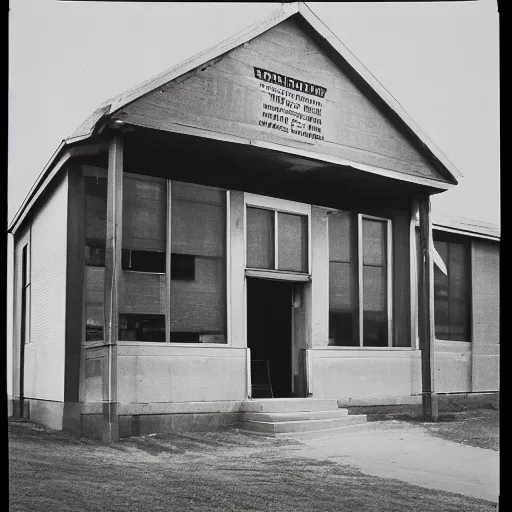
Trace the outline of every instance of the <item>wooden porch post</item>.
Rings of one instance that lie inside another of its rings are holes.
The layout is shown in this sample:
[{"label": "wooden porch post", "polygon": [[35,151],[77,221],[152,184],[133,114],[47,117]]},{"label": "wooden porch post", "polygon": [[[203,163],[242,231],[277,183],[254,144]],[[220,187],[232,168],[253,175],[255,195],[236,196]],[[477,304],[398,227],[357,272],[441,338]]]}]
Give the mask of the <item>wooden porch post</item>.
[{"label": "wooden porch post", "polygon": [[419,338],[421,351],[422,369],[422,398],[424,421],[438,421],[438,399],[435,389],[435,374],[434,351],[435,328],[434,317],[433,243],[430,196],[419,200],[420,236],[420,245],[421,255],[419,269],[420,282],[419,291]]},{"label": "wooden porch post", "polygon": [[106,370],[105,388],[103,392],[103,441],[111,442],[119,439],[117,411],[117,352],[118,330],[118,291],[121,266],[122,234],[123,167],[123,141],[122,136],[118,134],[113,137],[109,148],[107,194],[107,219],[106,234],[104,300],[104,337],[106,349]]}]

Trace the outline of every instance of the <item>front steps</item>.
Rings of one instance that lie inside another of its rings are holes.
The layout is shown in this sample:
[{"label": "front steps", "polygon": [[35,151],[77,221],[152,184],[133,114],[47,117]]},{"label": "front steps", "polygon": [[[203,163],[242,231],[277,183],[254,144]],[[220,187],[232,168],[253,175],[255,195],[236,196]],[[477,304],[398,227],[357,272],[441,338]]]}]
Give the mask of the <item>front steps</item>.
[{"label": "front steps", "polygon": [[351,434],[399,426],[399,422],[367,422],[367,416],[363,414],[349,415],[346,408],[338,408],[337,399],[293,398],[287,399],[270,399],[248,400],[242,405],[243,417],[239,426],[241,431],[254,435],[269,437],[289,437],[297,439],[315,439],[336,437],[347,434]]}]

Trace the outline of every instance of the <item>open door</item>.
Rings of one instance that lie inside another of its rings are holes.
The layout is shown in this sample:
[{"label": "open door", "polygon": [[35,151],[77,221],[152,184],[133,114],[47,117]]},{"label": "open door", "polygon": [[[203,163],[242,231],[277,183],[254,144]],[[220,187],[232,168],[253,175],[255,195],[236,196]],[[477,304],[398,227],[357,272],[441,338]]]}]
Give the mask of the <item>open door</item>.
[{"label": "open door", "polygon": [[293,340],[294,322],[293,313],[294,301],[297,302],[296,284],[290,282],[252,278],[247,279],[247,326],[248,346],[251,351],[251,376],[252,398],[286,398],[300,395],[297,388],[296,365],[292,362],[298,357],[295,353]]}]

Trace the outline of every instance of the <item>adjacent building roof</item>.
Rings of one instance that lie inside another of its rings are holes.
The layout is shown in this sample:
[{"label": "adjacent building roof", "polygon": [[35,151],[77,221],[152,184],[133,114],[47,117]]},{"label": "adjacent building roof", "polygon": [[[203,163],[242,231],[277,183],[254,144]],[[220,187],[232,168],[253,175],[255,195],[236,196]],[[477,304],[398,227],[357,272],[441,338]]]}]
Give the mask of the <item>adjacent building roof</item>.
[{"label": "adjacent building roof", "polygon": [[450,232],[480,238],[484,238],[499,241],[501,235],[499,226],[495,224],[462,217],[441,215],[433,213],[432,216],[432,225],[435,230]]},{"label": "adjacent building roof", "polygon": [[303,2],[283,4],[269,16],[216,45],[178,64],[158,75],[145,81],[104,103],[73,133],[61,143],[34,185],[10,225],[9,230],[13,230],[24,214],[34,195],[47,177],[52,168],[61,158],[68,146],[90,138],[105,119],[112,116],[124,106],[151,92],[165,84],[228,52],[254,38],[294,15],[298,15],[321,39],[344,59],[398,117],[405,127],[414,133],[424,147],[439,163],[444,172],[451,182],[456,184],[462,175],[454,165],[414,122],[399,103],[349,50],[319,19]]}]

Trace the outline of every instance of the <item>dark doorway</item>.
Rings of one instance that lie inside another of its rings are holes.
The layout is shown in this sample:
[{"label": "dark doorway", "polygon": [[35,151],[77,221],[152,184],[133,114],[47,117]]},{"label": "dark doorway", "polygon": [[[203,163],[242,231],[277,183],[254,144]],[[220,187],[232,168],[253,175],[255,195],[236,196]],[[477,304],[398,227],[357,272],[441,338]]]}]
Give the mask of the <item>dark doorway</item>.
[{"label": "dark doorway", "polygon": [[248,346],[251,351],[252,398],[271,397],[270,390],[264,387],[266,370],[268,364],[269,374],[273,397],[292,397],[292,302],[293,284],[286,282],[247,278],[247,326]]}]

